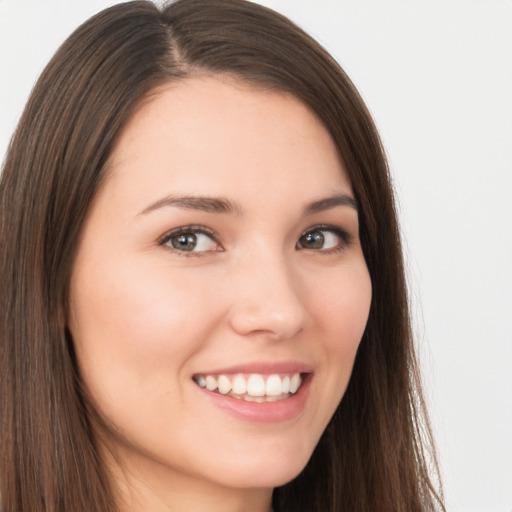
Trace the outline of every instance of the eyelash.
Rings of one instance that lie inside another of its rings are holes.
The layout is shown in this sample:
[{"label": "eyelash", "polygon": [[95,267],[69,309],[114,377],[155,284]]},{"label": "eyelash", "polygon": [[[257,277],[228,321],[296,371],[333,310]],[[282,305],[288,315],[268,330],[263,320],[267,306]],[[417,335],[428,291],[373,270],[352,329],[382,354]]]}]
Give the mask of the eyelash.
[{"label": "eyelash", "polygon": [[[158,241],[158,245],[163,246],[176,254],[186,257],[199,257],[212,252],[222,252],[222,250],[218,251],[190,251],[180,250],[174,247],[167,245],[173,237],[184,235],[198,235],[202,234],[208,236],[216,244],[222,247],[222,241],[218,232],[203,226],[193,225],[189,225],[174,229],[164,234]],[[346,249],[352,242],[353,236],[345,230],[339,227],[330,225],[316,225],[304,231],[300,236],[295,247],[298,250],[307,250],[309,248],[299,246],[300,240],[304,237],[315,232],[330,232],[339,238],[342,241],[334,247],[327,249],[309,249],[312,252],[316,252],[324,254],[332,254],[340,252]]]},{"label": "eyelash", "polygon": [[[211,238],[217,245],[222,246],[221,241],[221,237],[217,231],[202,226],[192,225],[184,226],[172,230],[166,233],[157,241],[160,246],[166,246],[170,241],[174,237],[182,235],[190,235],[188,234],[197,235],[202,234]],[[166,248],[176,254],[186,257],[197,257],[202,256],[206,253],[210,253],[211,251],[187,251],[179,250],[168,245]],[[221,251],[213,251],[214,252],[223,252]]]},{"label": "eyelash", "polygon": [[[327,249],[312,250],[310,251],[325,254],[333,254],[338,253],[346,249],[351,244],[353,240],[353,236],[348,232],[342,228],[337,226],[327,225],[317,225],[309,228],[300,235],[299,240],[296,245],[296,248],[299,248],[299,241],[304,237],[309,234],[316,232],[328,232],[332,233],[338,237],[342,241],[333,248]],[[306,248],[301,248],[304,250],[309,250]]]}]

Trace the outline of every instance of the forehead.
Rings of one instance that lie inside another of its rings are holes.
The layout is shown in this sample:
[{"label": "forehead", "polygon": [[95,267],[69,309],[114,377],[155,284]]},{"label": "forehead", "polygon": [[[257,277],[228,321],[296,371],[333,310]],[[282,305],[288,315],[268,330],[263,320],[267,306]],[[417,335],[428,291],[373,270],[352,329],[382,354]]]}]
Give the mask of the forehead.
[{"label": "forehead", "polygon": [[165,190],[192,194],[249,196],[270,191],[287,196],[291,188],[307,190],[310,195],[327,195],[340,189],[349,192],[351,188],[340,156],[327,130],[312,111],[292,95],[284,92],[266,89],[227,77],[196,77],[161,87],[148,96],[124,129],[112,154],[109,180],[124,189],[135,188],[139,197],[154,188],[156,183]]}]

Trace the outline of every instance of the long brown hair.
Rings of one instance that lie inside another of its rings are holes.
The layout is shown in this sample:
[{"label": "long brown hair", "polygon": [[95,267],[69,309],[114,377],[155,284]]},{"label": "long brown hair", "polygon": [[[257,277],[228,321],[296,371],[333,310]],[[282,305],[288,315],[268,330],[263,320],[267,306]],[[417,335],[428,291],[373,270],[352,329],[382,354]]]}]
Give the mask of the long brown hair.
[{"label": "long brown hair", "polygon": [[0,469],[3,512],[116,512],[115,488],[99,456],[92,431],[88,408],[66,323],[69,279],[85,214],[108,169],[108,159],[119,132],[141,102],[157,86],[196,74],[230,73],[240,79],[292,93],[312,109],[328,129],[344,160],[360,209],[360,235],[373,286],[372,308],[348,389],[304,471],[296,479],[274,491],[273,504],[277,512],[423,512],[444,509],[437,491],[437,464],[422,394],[412,339],[398,225],[386,161],[376,129],[362,99],[338,64],[310,37],[284,17],[264,7],[241,0],[179,0],[160,10],[147,1],[127,2],[102,11],[77,29],[56,53],[37,82],[8,150],[0,185],[0,378]]}]

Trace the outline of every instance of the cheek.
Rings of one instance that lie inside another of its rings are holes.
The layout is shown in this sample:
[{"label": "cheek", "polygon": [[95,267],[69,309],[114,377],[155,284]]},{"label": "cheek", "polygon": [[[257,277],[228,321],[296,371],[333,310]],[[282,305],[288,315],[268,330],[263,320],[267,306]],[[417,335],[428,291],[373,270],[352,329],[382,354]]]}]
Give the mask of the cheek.
[{"label": "cheek", "polygon": [[345,272],[342,278],[326,280],[323,287],[319,288],[316,294],[315,309],[317,318],[321,318],[320,324],[325,332],[324,342],[329,352],[334,354],[338,353],[343,354],[356,351],[366,326],[372,297],[372,290],[370,278],[366,265],[362,263]]},{"label": "cheek", "polygon": [[[175,379],[188,359],[201,345],[215,318],[215,313],[212,309],[214,291],[187,278],[186,273],[173,272],[155,265],[134,265],[130,262],[117,259],[115,269],[105,264],[93,264],[80,269],[73,278],[71,293],[72,297],[70,327],[74,339],[80,366],[86,380],[107,378],[114,388],[124,383],[135,380],[139,389],[146,389],[159,380],[164,382],[167,389],[176,385]],[[210,313],[201,315],[201,323],[197,322],[198,311]]]},{"label": "cheek", "polygon": [[319,365],[323,370],[321,378],[317,379],[319,401],[318,406],[318,417],[324,418],[321,427],[322,431],[342,399],[349,382],[358,348],[367,323],[372,294],[371,281],[365,264],[352,266],[340,280],[325,280],[323,287],[318,290],[315,302],[315,313],[319,329],[316,342],[322,345],[323,349]]}]

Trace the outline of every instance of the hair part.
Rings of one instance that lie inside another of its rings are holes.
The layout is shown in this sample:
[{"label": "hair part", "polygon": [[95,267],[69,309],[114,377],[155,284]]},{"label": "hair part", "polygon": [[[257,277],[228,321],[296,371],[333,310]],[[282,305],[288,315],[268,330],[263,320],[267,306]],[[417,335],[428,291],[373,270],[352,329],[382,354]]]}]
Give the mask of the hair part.
[{"label": "hair part", "polygon": [[240,0],[178,0],[160,10],[148,1],[133,1],[106,9],[83,24],[62,45],[37,82],[10,145],[0,183],[0,347],[1,399],[0,488],[3,511],[60,512],[64,510],[117,512],[116,488],[100,455],[91,420],[92,409],[82,385],[67,327],[68,284],[85,216],[97,190],[108,173],[108,161],[120,133],[135,111],[159,86],[192,76],[227,74],[240,80],[292,94],[310,108],[328,129],[342,157],[360,209],[360,238],[374,289],[370,314],[346,394],[303,472],[295,480],[275,490],[273,500],[275,511],[423,512],[444,509],[428,467],[433,462],[435,478],[439,473],[422,392],[411,332],[399,230],[386,159],[371,116],[350,80],[327,52],[288,19],[264,7]]}]

